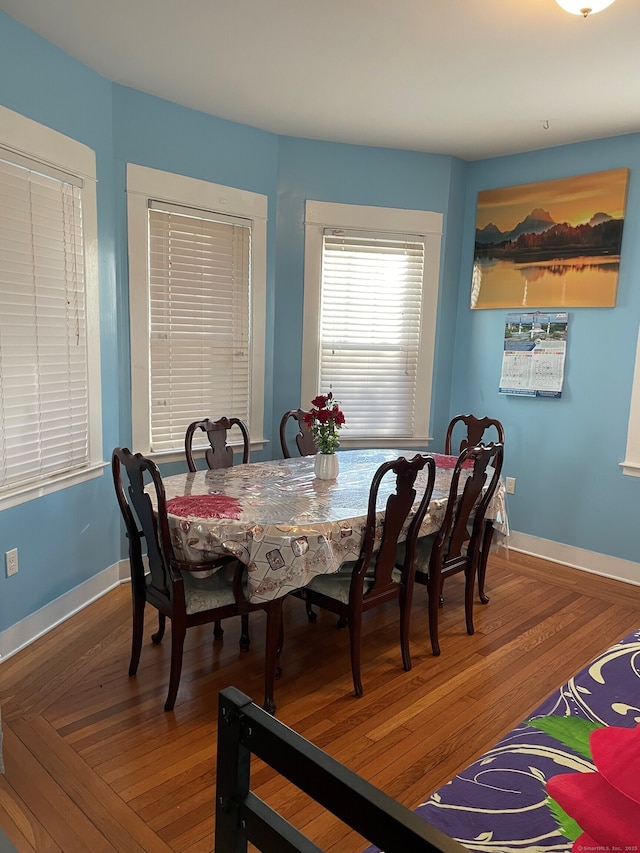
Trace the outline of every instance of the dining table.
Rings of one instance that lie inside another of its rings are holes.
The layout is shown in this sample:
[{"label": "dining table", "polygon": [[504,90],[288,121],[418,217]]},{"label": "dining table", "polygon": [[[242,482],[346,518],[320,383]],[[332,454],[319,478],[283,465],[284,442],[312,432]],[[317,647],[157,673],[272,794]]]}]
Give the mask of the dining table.
[{"label": "dining table", "polygon": [[[173,550],[179,560],[197,563],[218,560],[221,555],[233,555],[247,566],[247,596],[252,603],[279,597],[306,586],[316,574],[337,572],[344,562],[357,559],[363,539],[371,481],[381,463],[403,456],[411,459],[415,453],[391,449],[339,450],[339,473],[335,480],[318,479],[314,473],[315,456],[307,456],[236,465],[226,468],[177,474],[163,478]],[[437,470],[434,491],[419,535],[424,536],[436,533],[444,517],[452,474],[457,457],[430,453],[435,458]],[[495,528],[494,547],[507,544],[508,528],[504,484],[500,481],[486,516]],[[422,471],[416,481],[416,508],[426,483],[427,472]],[[389,492],[393,487],[390,481],[388,490],[380,489],[378,511],[383,514]]]}]

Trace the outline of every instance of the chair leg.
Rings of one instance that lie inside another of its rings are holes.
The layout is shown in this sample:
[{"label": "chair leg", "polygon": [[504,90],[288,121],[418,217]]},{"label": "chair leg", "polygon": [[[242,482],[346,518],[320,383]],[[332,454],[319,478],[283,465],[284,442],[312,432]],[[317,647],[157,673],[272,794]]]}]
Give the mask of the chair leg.
[{"label": "chair leg", "polygon": [[440,656],[440,650],[438,634],[438,615],[441,586],[441,578],[439,574],[435,579],[433,571],[429,577],[429,582],[427,586],[428,594],[429,631],[433,656]]},{"label": "chair leg", "polygon": [[284,643],[284,614],[280,621],[280,627],[278,640],[278,644],[276,654],[277,662],[276,660],[275,678],[278,679],[280,678],[282,673],[282,669],[279,663]]},{"label": "chair leg", "polygon": [[169,686],[167,698],[164,708],[165,711],[172,711],[174,707],[176,699],[181,675],[183,652],[184,641],[186,634],[186,628],[184,625],[176,624],[176,619],[172,619],[171,644],[171,660]]},{"label": "chair leg", "polygon": [[166,615],[160,612],[158,614],[158,631],[152,635],[151,639],[154,644],[159,644],[164,636],[166,624]]},{"label": "chair leg", "polygon": [[316,622],[317,618],[317,614],[312,610],[312,604],[307,598],[305,602],[306,606],[306,610],[307,616],[309,622]]},{"label": "chair leg", "polygon": [[249,627],[249,618],[248,614],[241,614],[241,635],[239,643],[241,651],[245,651],[248,650],[250,646]]},{"label": "chair leg", "polygon": [[475,579],[475,566],[472,561],[465,571],[465,614],[467,634],[474,635],[473,612],[473,606]]},{"label": "chair leg", "polygon": [[265,696],[263,708],[271,714],[275,713],[276,707],[274,696],[274,685],[276,674],[278,650],[282,635],[282,614],[283,596],[273,600],[267,609],[267,617],[265,651]]},{"label": "chair leg", "polygon": [[490,600],[489,596],[485,593],[484,588],[487,562],[490,550],[494,529],[491,521],[486,521],[481,549],[478,562],[478,590],[479,598],[482,604],[487,604]]},{"label": "chair leg", "polygon": [[410,623],[411,601],[406,588],[404,586],[400,592],[399,602],[400,616],[400,642],[403,666],[405,671],[410,671],[412,667],[410,652]]},{"label": "chair leg", "polygon": [[137,671],[141,652],[143,637],[144,621],[145,599],[132,599],[132,612],[133,616],[131,656],[129,670],[129,676],[134,676]]},{"label": "chair leg", "polygon": [[355,696],[360,698],[363,694],[361,676],[361,610],[354,613],[350,613],[348,620],[351,664]]},{"label": "chair leg", "polygon": [[214,620],[213,635],[215,640],[220,640],[223,638],[224,632],[221,625],[221,620]]}]

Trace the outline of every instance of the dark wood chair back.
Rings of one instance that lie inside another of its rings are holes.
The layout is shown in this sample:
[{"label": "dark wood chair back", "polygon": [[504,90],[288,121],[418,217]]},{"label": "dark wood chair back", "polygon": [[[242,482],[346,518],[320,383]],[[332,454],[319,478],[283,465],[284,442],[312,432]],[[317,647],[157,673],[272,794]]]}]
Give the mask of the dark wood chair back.
[{"label": "dark wood chair back", "polygon": [[[481,418],[470,414],[455,416],[449,423],[445,440],[445,454],[450,455],[458,454],[468,447],[474,447],[482,443],[487,443],[485,432],[493,429],[498,443],[504,444],[504,430],[500,421],[485,416]],[[454,432],[459,436],[460,441],[456,448],[454,437]]]},{"label": "dark wood chair back", "polygon": [[298,428],[298,432],[295,437],[296,445],[301,456],[309,456],[317,454],[317,449],[313,435],[309,426],[304,420],[304,417],[309,414],[306,410],[299,409],[287,411],[282,417],[280,424],[279,432],[283,458],[290,458],[291,454],[289,448],[286,435],[287,425],[290,419],[296,421]]},{"label": "dark wood chair back", "polygon": [[432,542],[428,565],[424,566],[419,563],[416,572],[416,582],[426,584],[429,592],[429,615],[430,631],[433,655],[440,654],[438,635],[438,611],[441,601],[444,581],[446,576],[465,571],[465,613],[468,634],[473,634],[473,593],[476,573],[485,534],[486,512],[499,483],[503,459],[503,446],[500,442],[466,448],[461,453],[452,472],[452,477],[444,519]]},{"label": "dark wood chair back", "polygon": [[[340,626],[348,625],[349,631],[352,671],[355,695],[362,696],[361,667],[360,663],[362,613],[394,599],[399,601],[400,613],[400,642],[404,670],[411,670],[409,642],[410,617],[416,559],[416,545],[419,531],[427,511],[434,487],[436,466],[433,457],[417,454],[410,461],[403,457],[383,463],[376,471],[371,483],[365,529],[359,557],[355,562],[346,563],[336,575],[316,575],[308,586],[293,594],[306,601],[310,621],[315,621],[314,604],[338,614]],[[383,517],[378,508],[378,500],[384,479],[395,478],[395,492],[390,485]],[[413,512],[407,531],[402,565],[397,564],[398,543]],[[417,493],[416,480],[424,468],[426,473],[420,484],[420,497],[416,507]]]},{"label": "dark wood chair back", "polygon": [[[428,477],[420,502],[407,531],[405,543],[405,556],[402,568],[402,584],[412,579],[415,569],[415,551],[419,530],[427,511],[435,480],[435,462],[432,457],[417,454],[410,462],[403,457],[381,464],[372,481],[369,498],[365,533],[359,557],[354,566],[353,576],[356,580],[352,584],[364,599],[384,594],[390,587],[396,592],[399,585],[395,576],[397,550],[403,528],[415,503],[417,494],[415,486],[416,479],[420,471],[427,467]],[[377,508],[379,490],[384,478],[390,473],[395,476],[395,491],[390,494],[387,500],[383,520],[381,520]]]},{"label": "dark wood chair back", "polygon": [[248,428],[242,420],[234,417],[230,418],[223,417],[215,421],[208,419],[193,422],[188,426],[185,436],[185,454],[189,471],[194,472],[198,469],[193,455],[193,440],[195,431],[199,429],[205,432],[210,446],[205,452],[205,459],[209,469],[218,469],[234,466],[234,455],[233,448],[227,444],[227,433],[234,426],[240,430],[243,442],[243,464],[249,463],[250,454],[250,440]]},{"label": "dark wood chair back", "polygon": [[[167,511],[166,494],[160,472],[152,460],[125,448],[115,448],[112,454],[112,472],[117,499],[124,519],[128,538],[132,585],[133,617],[132,648],[129,675],[136,675],[142,647],[145,603],[158,609],[158,630],[151,638],[155,644],[163,639],[167,617],[172,620],[171,643],[171,666],[165,710],[170,711],[174,707],[181,675],[184,638],[188,627],[212,622],[217,623],[224,618],[240,615],[244,618],[250,611],[262,609],[267,611],[267,634],[265,660],[265,709],[274,711],[273,689],[281,629],[282,599],[253,604],[245,596],[243,579],[245,567],[232,557],[198,563],[187,563],[177,559],[173,549]],[[233,564],[233,575],[228,579],[223,569],[205,580],[193,581],[193,573],[218,569],[226,562]],[[144,538],[149,568],[149,578],[145,576],[142,543]],[[248,648],[248,637],[241,639],[241,648]],[[150,496],[147,487],[152,489],[155,499],[155,510]],[[126,473],[127,485],[123,481],[122,470]]]},{"label": "dark wood chair back", "polygon": [[[150,575],[150,586],[166,596],[171,585],[171,571],[168,556],[171,550],[167,518],[165,490],[160,474],[155,463],[139,454],[133,454],[126,448],[115,448],[112,457],[112,471],[116,496],[125,523],[126,533],[129,543],[129,554],[132,583],[136,589],[144,594],[146,585],[142,541],[146,541],[146,552]],[[145,473],[153,484],[158,508],[156,515],[149,495],[145,491]],[[121,472],[123,466],[129,483],[125,493]]]},{"label": "dark wood chair back", "polygon": [[[445,442],[445,453],[449,455],[459,453],[468,447],[473,447],[483,443],[488,444],[487,433],[489,438],[503,445],[505,440],[503,426],[500,421],[485,416],[481,418],[469,414],[458,416],[452,419],[448,427]],[[491,546],[494,530],[492,522],[488,520],[485,524],[485,533],[477,557],[477,567],[478,589],[480,601],[484,604],[489,603],[489,598],[484,589],[488,556]],[[458,438],[459,442],[456,448]]]}]

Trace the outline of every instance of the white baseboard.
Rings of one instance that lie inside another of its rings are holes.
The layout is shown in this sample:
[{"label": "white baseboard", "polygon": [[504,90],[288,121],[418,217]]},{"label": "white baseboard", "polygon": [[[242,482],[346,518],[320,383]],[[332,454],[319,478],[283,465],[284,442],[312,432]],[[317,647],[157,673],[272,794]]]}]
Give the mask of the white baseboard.
[{"label": "white baseboard", "polygon": [[511,531],[507,548],[556,562],[571,566],[580,570],[640,586],[640,563],[635,562],[536,537],[526,534]]},{"label": "white baseboard", "polygon": [[101,596],[130,577],[128,560],[123,560],[109,567],[37,611],[0,633],[0,658],[5,659],[10,657]]}]

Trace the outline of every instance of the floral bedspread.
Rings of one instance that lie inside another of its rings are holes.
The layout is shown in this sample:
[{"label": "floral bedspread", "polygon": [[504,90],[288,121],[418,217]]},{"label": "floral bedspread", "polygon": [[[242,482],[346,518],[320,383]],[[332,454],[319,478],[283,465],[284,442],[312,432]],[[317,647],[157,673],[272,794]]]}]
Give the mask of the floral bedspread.
[{"label": "floral bedspread", "polygon": [[[590,758],[590,750],[575,740],[575,747],[568,746],[564,734],[566,718],[571,717],[591,722],[583,728],[601,730],[602,726],[635,729],[640,722],[640,629],[627,636],[610,648],[546,699],[528,719],[515,728],[491,749],[423,803],[415,812],[474,853],[567,853],[575,850],[640,851],[640,804],[628,802],[623,815],[636,829],[625,835],[621,846],[593,842],[593,847],[584,833],[586,827],[573,822],[574,815],[559,812],[557,804],[547,799],[546,781],[563,774],[586,773],[583,803],[589,813],[590,827],[600,834],[609,831],[604,822],[621,825],[609,807],[592,796],[589,781],[594,781],[597,762]],[[628,749],[617,757],[609,751],[609,764],[619,758],[622,767],[630,756]],[[626,767],[627,780],[639,778],[640,762],[631,774]],[[572,787],[579,789],[580,779]]]}]

